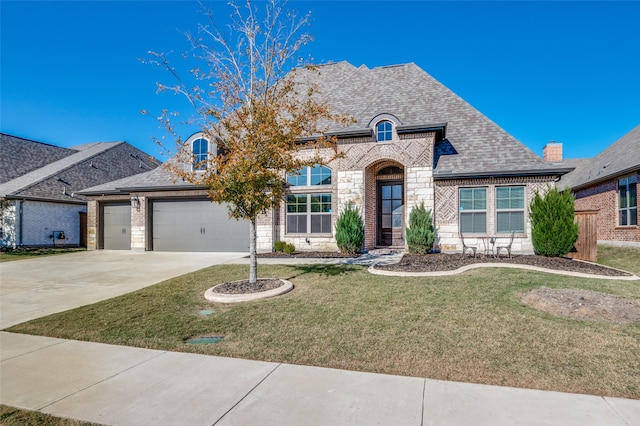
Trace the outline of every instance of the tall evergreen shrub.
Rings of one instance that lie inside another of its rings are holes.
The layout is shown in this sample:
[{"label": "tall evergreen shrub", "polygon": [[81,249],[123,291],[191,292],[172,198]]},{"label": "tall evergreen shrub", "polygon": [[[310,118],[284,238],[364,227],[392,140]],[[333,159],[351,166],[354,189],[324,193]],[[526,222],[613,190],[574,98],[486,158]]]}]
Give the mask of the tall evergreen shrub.
[{"label": "tall evergreen shrub", "polygon": [[549,257],[557,257],[567,254],[573,247],[578,238],[578,226],[574,221],[574,198],[569,191],[560,192],[556,188],[552,188],[542,197],[537,191],[530,205],[530,214],[532,229],[532,242],[536,253]]},{"label": "tall evergreen shrub", "polygon": [[414,254],[427,254],[432,248],[434,243],[436,231],[432,221],[431,210],[425,209],[423,201],[419,206],[415,207],[411,212],[409,218],[409,225],[406,230],[406,236],[409,253]]},{"label": "tall evergreen shrub", "polygon": [[358,206],[354,207],[352,203],[348,203],[346,207],[339,216],[335,226],[336,228],[336,240],[338,247],[342,253],[349,254],[356,254],[361,253],[365,237],[364,224]]}]

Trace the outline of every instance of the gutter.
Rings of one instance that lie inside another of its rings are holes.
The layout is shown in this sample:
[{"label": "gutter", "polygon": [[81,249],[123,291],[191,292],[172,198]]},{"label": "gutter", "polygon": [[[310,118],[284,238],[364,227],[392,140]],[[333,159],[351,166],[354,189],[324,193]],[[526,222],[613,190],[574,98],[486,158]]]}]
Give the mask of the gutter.
[{"label": "gutter", "polygon": [[483,172],[456,173],[444,171],[436,172],[433,176],[435,180],[475,179],[482,178],[514,177],[547,176],[561,176],[574,170],[574,168],[558,168],[556,169],[537,169],[527,170],[505,171]]},{"label": "gutter", "polygon": [[594,185],[610,180],[618,176],[629,174],[633,172],[640,172],[640,168],[636,165],[625,169],[620,170],[587,182],[571,187],[572,191],[578,190]]}]

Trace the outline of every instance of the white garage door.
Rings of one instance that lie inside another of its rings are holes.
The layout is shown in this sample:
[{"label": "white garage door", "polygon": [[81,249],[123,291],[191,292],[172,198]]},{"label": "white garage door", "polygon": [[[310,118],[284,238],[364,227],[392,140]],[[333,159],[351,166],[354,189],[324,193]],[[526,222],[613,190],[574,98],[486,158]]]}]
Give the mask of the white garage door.
[{"label": "white garage door", "polygon": [[131,206],[128,204],[105,204],[103,210],[103,248],[114,250],[127,250],[131,249]]},{"label": "white garage door", "polygon": [[207,200],[199,200],[179,201],[153,201],[152,231],[153,237],[153,250],[160,251],[223,251],[228,252],[249,250],[249,222],[230,219],[226,205],[211,202]]}]

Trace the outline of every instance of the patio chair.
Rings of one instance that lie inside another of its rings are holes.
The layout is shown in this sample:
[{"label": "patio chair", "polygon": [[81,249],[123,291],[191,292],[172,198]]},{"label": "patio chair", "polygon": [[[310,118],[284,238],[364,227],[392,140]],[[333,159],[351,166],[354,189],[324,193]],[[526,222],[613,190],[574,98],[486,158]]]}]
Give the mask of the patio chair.
[{"label": "patio chair", "polygon": [[477,247],[478,246],[473,246],[466,244],[462,233],[460,233],[460,238],[463,246],[462,257],[463,258],[464,258],[466,253],[468,250],[472,250],[474,258],[476,257]]},{"label": "patio chair", "polygon": [[498,258],[500,257],[500,254],[502,250],[506,250],[507,254],[508,254],[508,258],[511,258],[511,252],[512,244],[514,239],[515,231],[513,231],[510,236],[508,244],[504,245],[496,245],[495,248],[495,257]]}]

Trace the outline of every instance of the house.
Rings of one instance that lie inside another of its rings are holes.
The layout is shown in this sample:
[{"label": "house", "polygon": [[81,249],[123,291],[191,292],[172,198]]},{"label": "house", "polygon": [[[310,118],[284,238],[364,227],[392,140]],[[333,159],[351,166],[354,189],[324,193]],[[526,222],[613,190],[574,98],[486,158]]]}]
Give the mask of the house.
[{"label": "house", "polygon": [[156,168],[158,164],[147,154],[125,142],[94,143],[68,148],[59,147],[6,134],[0,134],[0,247],[11,248],[26,246],[86,246],[86,220],[87,204],[86,197],[77,193],[82,189]]},{"label": "house", "polygon": [[[531,253],[533,249],[527,207],[536,191],[544,191],[570,169],[564,165],[546,162],[450,90],[413,63],[378,68],[356,67],[346,62],[318,66],[319,73],[300,73],[300,78],[315,82],[324,101],[336,112],[353,118],[353,123],[345,127],[332,127],[327,133],[338,137],[338,145],[344,156],[323,166],[310,167],[286,177],[289,193],[280,208],[260,218],[257,231],[258,251],[271,251],[274,241],[281,240],[293,243],[298,250],[337,250],[333,229],[339,213],[350,202],[360,207],[366,227],[365,250],[381,247],[404,247],[405,228],[412,208],[422,202],[432,210],[438,230],[438,246],[445,251],[461,251],[460,231],[472,238],[488,235],[507,238],[515,231],[514,252]],[[153,171],[89,189],[83,192],[89,199],[89,232],[97,237],[89,242],[89,248],[112,248],[110,229],[114,210],[121,209],[122,221],[131,229],[131,239],[118,244],[136,250],[210,250],[227,251],[248,249],[248,223],[227,218],[226,206],[208,202],[205,190],[179,181],[162,167]],[[216,150],[215,142],[195,133],[186,141],[199,161]],[[298,155],[308,155],[302,148]]]},{"label": "house", "polygon": [[592,159],[569,160],[565,162],[576,169],[562,177],[558,185],[562,189],[570,189],[576,197],[575,204],[576,211],[585,210],[597,210],[596,218],[598,243],[603,243],[640,246],[640,228],[638,228],[638,210],[637,191],[638,181],[640,177],[640,124]]}]

